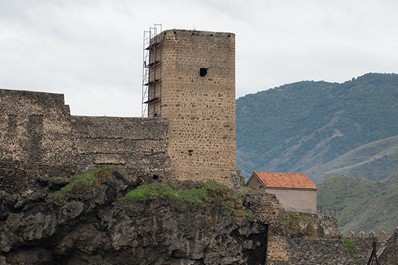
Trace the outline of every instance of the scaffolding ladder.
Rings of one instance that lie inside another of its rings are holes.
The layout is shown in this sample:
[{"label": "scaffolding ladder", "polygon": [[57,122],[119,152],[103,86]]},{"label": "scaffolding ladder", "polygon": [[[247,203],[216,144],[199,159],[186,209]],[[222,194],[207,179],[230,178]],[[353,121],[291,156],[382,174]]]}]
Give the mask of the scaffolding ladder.
[{"label": "scaffolding ladder", "polygon": [[161,56],[160,51],[157,47],[162,44],[158,41],[158,36],[162,31],[162,24],[154,24],[154,26],[150,27],[148,31],[144,31],[143,46],[143,62],[142,85],[142,117],[149,117],[150,113],[152,113],[152,116],[160,116],[160,75],[158,72],[159,66],[161,62],[160,60]]}]

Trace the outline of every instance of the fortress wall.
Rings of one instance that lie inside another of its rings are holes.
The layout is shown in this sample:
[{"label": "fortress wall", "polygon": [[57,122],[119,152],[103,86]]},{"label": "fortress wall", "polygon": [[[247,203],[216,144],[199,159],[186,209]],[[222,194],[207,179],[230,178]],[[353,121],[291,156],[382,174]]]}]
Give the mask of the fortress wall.
[{"label": "fortress wall", "polygon": [[114,164],[125,165],[129,172],[136,175],[151,175],[164,176],[167,172],[168,163],[167,148],[168,141],[167,136],[168,127],[166,119],[158,118],[132,118],[72,116],[72,134],[75,141],[75,147],[79,158],[78,165],[81,170],[104,164]]},{"label": "fortress wall", "polygon": [[62,94],[56,94],[22,91],[4,90],[0,90],[0,156],[1,160],[9,160],[46,165],[58,165],[70,160],[74,156],[73,147],[73,141],[71,138],[70,116],[69,107],[64,104],[64,98]]},{"label": "fortress wall", "polygon": [[168,172],[167,137],[168,127],[167,120],[160,118],[145,118],[89,117],[71,116],[68,106],[64,104],[64,96],[61,94],[43,93],[26,91],[6,90],[0,90],[0,187],[4,190],[25,192],[24,191],[38,189],[41,180],[50,177],[69,177],[89,168],[104,164],[120,164],[125,166],[129,173],[137,175],[165,176]]},{"label": "fortress wall", "polygon": [[250,208],[252,211],[255,218],[269,225],[268,232],[268,236],[267,253],[263,254],[267,256],[267,264],[274,265],[287,265],[289,260],[289,244],[288,240],[287,235],[283,226],[280,222],[281,208],[278,200],[275,195],[271,194],[264,193],[260,194],[261,193],[249,195],[254,198],[247,199],[250,203]]},{"label": "fortress wall", "polygon": [[72,163],[68,163],[74,160],[76,154],[73,147],[73,140],[71,137],[70,116],[69,107],[64,104],[64,98],[62,94],[54,94],[25,91],[5,90],[0,90],[0,184],[4,189],[17,190],[22,190],[35,184],[35,180],[32,175],[43,177],[50,175],[55,176],[71,174],[75,169]]},{"label": "fortress wall", "polygon": [[[24,186],[29,177],[38,176],[68,176],[94,166],[104,164],[122,164],[132,173],[137,174],[168,175],[170,162],[170,174],[178,178],[202,181],[210,179],[229,186],[233,186],[233,179],[236,175],[235,72],[235,34],[227,33],[181,30],[169,30],[159,34],[159,65],[154,65],[150,76],[159,80],[156,95],[160,97],[149,102],[149,113],[163,117],[143,119],[139,118],[89,117],[70,116],[69,107],[64,104],[64,97],[60,94],[42,93],[23,91],[1,90],[0,139],[0,170],[15,176],[11,181]],[[155,94],[154,88],[149,87],[150,95]],[[13,172],[17,167],[22,170]]]}]

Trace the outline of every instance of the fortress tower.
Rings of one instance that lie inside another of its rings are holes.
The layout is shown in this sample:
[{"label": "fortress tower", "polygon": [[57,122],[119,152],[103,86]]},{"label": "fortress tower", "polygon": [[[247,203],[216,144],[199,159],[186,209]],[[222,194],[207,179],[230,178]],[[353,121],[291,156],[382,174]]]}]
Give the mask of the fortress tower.
[{"label": "fortress tower", "polygon": [[167,30],[153,37],[149,38],[146,47],[148,55],[144,60],[144,90],[145,116],[152,117],[163,117],[167,119],[169,124],[169,145],[168,149],[173,175],[180,179],[203,180],[210,179],[231,186],[232,180],[236,173],[236,135],[235,100],[235,34],[226,33],[184,30]]}]

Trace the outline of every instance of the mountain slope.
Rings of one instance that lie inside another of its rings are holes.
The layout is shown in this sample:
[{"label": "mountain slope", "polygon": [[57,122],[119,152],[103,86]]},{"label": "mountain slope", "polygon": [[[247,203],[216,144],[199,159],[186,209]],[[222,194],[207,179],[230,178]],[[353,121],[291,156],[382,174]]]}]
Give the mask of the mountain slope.
[{"label": "mountain slope", "polygon": [[391,175],[395,172],[398,172],[398,136],[395,136],[376,141],[359,147],[331,161],[320,166],[313,167],[307,170],[308,174],[314,176],[313,178],[316,182],[320,182],[324,178],[332,176],[348,176],[365,178],[370,180],[380,178]]},{"label": "mountain slope", "polygon": [[397,225],[398,215],[397,207],[398,201],[398,173],[389,177],[382,181],[371,181],[364,179],[358,179],[342,176],[329,178],[318,186],[318,207],[323,208],[332,208],[336,209],[338,222],[340,227],[343,232],[347,232],[351,230],[358,232],[362,230],[367,232],[384,230],[386,232],[391,233]]},{"label": "mountain slope", "polygon": [[[314,168],[319,167],[363,145],[390,137],[398,135],[398,74],[367,74],[358,78],[341,84],[324,82],[305,81],[291,84],[245,96],[237,100],[237,153],[238,165],[246,178],[253,170],[303,172],[315,172]],[[378,179],[384,176],[373,176]],[[318,170],[315,174],[323,174]]]}]

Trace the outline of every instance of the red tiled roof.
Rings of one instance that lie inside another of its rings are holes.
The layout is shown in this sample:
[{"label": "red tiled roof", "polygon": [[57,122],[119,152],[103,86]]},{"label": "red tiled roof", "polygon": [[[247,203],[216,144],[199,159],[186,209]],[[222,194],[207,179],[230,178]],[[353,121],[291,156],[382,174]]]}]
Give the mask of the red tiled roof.
[{"label": "red tiled roof", "polygon": [[266,188],[273,188],[296,189],[307,189],[316,190],[317,187],[306,175],[298,173],[287,173],[265,172],[254,172],[257,176],[263,183]]}]

